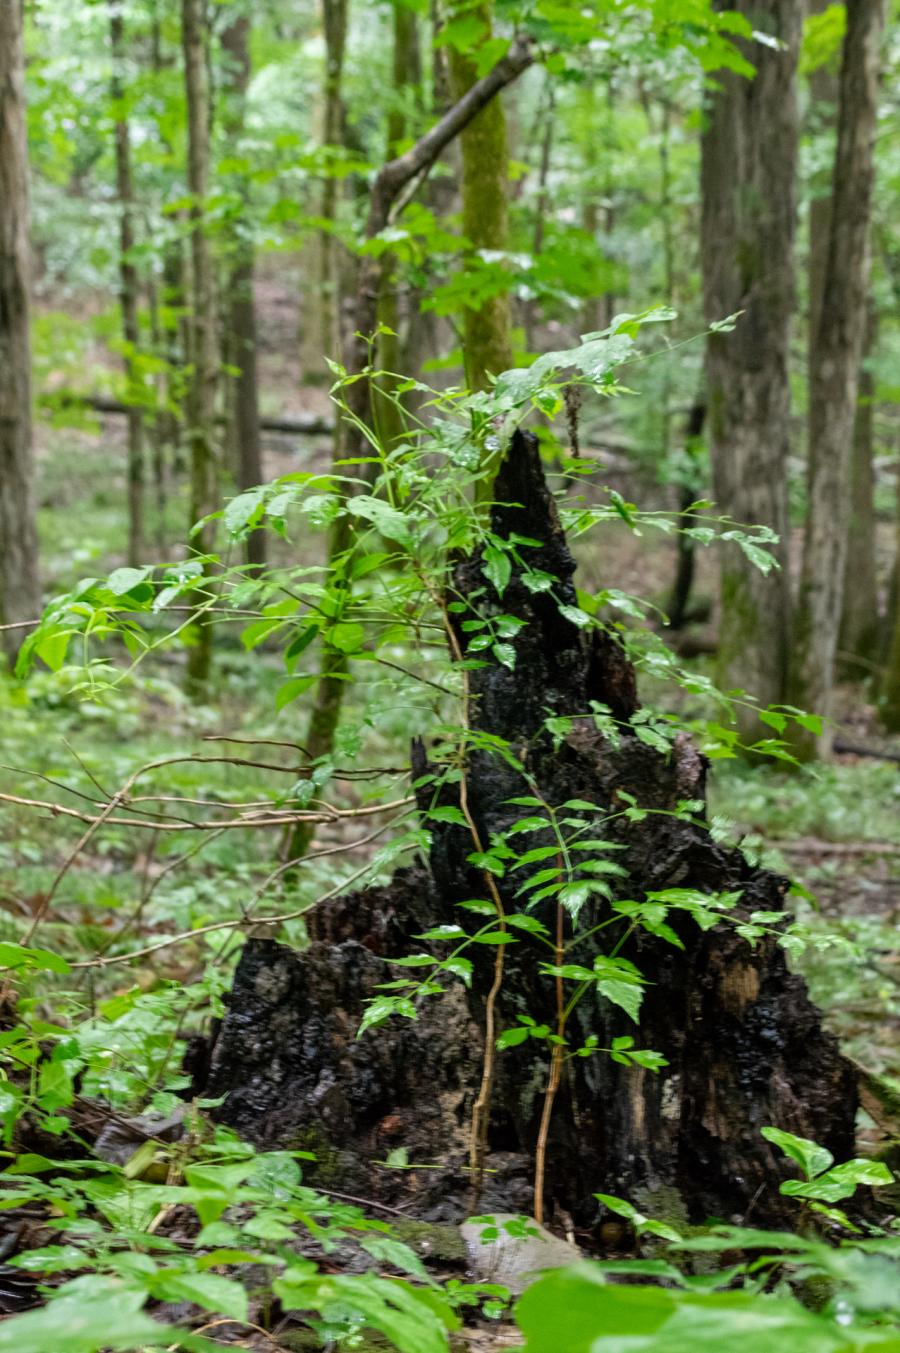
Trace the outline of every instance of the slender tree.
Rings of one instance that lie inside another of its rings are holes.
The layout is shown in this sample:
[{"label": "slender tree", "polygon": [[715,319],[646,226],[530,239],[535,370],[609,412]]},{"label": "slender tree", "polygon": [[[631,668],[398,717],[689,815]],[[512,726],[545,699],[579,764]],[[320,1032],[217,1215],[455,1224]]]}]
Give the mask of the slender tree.
[{"label": "slender tree", "polygon": [[[851,474],[851,508],[847,523],[848,534],[839,643],[840,665],[850,678],[867,675],[877,646],[879,612],[875,552],[873,437],[873,405],[874,382],[868,363],[874,349],[877,319],[873,306],[869,309],[853,435]],[[808,315],[807,332],[808,372],[814,372],[818,359],[818,342],[827,269],[832,217],[832,176],[824,170],[811,176],[808,215]],[[826,137],[836,140],[841,52],[839,48],[811,71],[809,79],[810,106],[808,118],[810,133],[822,143]],[[811,13],[818,16],[828,9],[830,0],[812,0]]]},{"label": "slender tree", "polygon": [[[900,731],[900,488],[898,488],[895,505],[896,525],[894,559],[889,581],[884,641],[879,656],[883,661],[879,687],[879,712],[886,727],[891,731]],[[878,232],[880,253],[896,304],[900,306],[900,247],[896,246],[888,231],[881,227]]]},{"label": "slender tree", "polygon": [[[208,33],[204,0],[182,0],[182,37],[188,122],[188,185],[191,196],[191,367],[187,395],[191,466],[190,527],[216,509],[219,497],[219,464],[214,438],[214,422],[218,364],[215,321],[215,302],[212,255],[206,225],[210,156],[210,110],[208,68]],[[212,631],[205,616],[200,615],[194,642],[188,651],[188,687],[196,696],[204,693],[211,667]],[[193,550],[202,557],[211,554],[214,543],[214,525],[207,521],[193,537]]]},{"label": "slender tree", "polygon": [[127,383],[127,406],[128,560],[134,566],[143,560],[145,548],[144,515],[144,422],[138,388],[137,359],[140,340],[139,315],[139,281],[133,253],[135,244],[134,197],[130,128],[125,102],[126,94],[123,73],[126,49],[122,0],[109,0],[112,71],[110,92],[113,108],[117,191],[119,211],[119,289],[124,359]]},{"label": "slender tree", "polygon": [[[742,310],[733,332],[711,334],[707,351],[708,423],[715,497],[720,508],[739,521],[767,525],[779,535],[779,568],[764,576],[735,549],[721,553],[720,665],[727,684],[747,688],[763,705],[784,700],[789,653],[789,586],[787,568],[789,413],[789,328],[794,306],[795,177],[797,152],[796,69],[802,16],[800,0],[740,0],[735,7],[779,42],[774,46],[758,42],[745,50],[757,69],[752,80],[732,71],[717,72],[706,112],[701,159],[702,204],[701,227],[705,310],[708,323]],[[743,718],[745,737],[757,734],[753,716]]]},{"label": "slender tree", "polygon": [[900,732],[900,492],[898,492],[896,506],[896,545],[893,575],[891,582],[891,600],[889,608],[887,641],[885,647],[884,662],[879,693],[879,712],[883,725],[891,732]]},{"label": "slender tree", "polygon": [[[393,84],[394,101],[388,113],[387,130],[387,160],[400,154],[409,131],[408,119],[409,94],[420,88],[422,80],[422,63],[419,48],[419,28],[417,16],[400,0],[395,0],[393,11]],[[408,327],[408,306],[401,306],[399,267],[395,253],[387,252],[382,259],[381,276],[378,298],[378,323],[384,331],[378,336],[377,362],[382,371],[397,373],[403,369],[403,344],[401,328]],[[384,446],[389,446],[403,436],[405,423],[395,395],[398,381],[390,376],[382,376],[373,392],[373,409],[377,430]]]},{"label": "slender tree", "polygon": [[877,335],[877,314],[874,303],[870,302],[863,356],[859,378],[851,457],[851,487],[839,646],[841,666],[852,677],[868,676],[879,648],[880,622],[876,557],[876,537],[874,449],[874,420],[875,382],[872,366]]},{"label": "slender tree", "polygon": [[[224,344],[227,363],[238,373],[230,377],[227,393],[227,430],[233,470],[240,490],[260,484],[263,477],[260,439],[257,367],[257,331],[254,280],[255,253],[251,223],[246,216],[245,205],[249,186],[243,177],[234,186],[241,205],[232,218],[228,244],[226,289],[227,303],[224,309]],[[250,76],[249,32],[250,20],[247,14],[239,14],[222,33],[221,42],[226,59],[224,120],[229,142],[237,140],[243,128],[247,92]],[[247,563],[258,565],[265,563],[265,532],[254,530],[247,539]]]},{"label": "slender tree", "polygon": [[[582,135],[584,164],[583,177],[585,195],[582,206],[583,228],[601,244],[605,254],[616,223],[615,198],[615,179],[617,147],[615,73],[611,66],[599,72],[591,62],[581,94],[589,125]],[[599,297],[591,298],[585,305],[583,324],[588,332],[608,328],[615,311],[616,298],[612,290],[608,289]]]},{"label": "slender tree", "polygon": [[[795,702],[825,715],[830,714],[847,550],[847,525],[851,510],[850,474],[852,438],[866,322],[870,223],[874,168],[873,154],[884,0],[849,0],[840,76],[838,140],[835,154],[828,247],[819,317],[811,352],[809,414],[808,515],[795,639],[792,651],[792,692]],[[806,736],[797,738],[797,752],[811,757],[816,745]]]},{"label": "slender tree", "polygon": [[[24,56],[20,0],[0,0],[0,624],[13,625],[36,617],[39,612],[38,550],[33,492],[28,167],[25,115]],[[12,657],[25,631],[0,629],[1,648]]]},{"label": "slender tree", "polygon": [[[506,120],[501,99],[495,98],[490,101],[462,132],[462,218],[464,235],[474,251],[502,251],[508,248],[508,150]],[[510,307],[508,294],[500,293],[484,300],[479,306],[467,306],[464,316],[464,351],[467,382],[472,389],[485,388],[490,373],[496,375],[512,366]],[[471,48],[465,52],[452,48],[450,58],[451,80],[454,97],[458,100],[477,83],[477,64]],[[484,0],[466,11],[483,23],[482,43],[491,40],[491,10],[489,0]]]},{"label": "slender tree", "polygon": [[[312,235],[308,251],[310,270],[316,281],[305,307],[305,331],[301,337],[307,377],[325,372],[325,358],[339,356],[341,289],[341,272],[335,239],[332,230],[337,220],[340,197],[340,180],[326,171],[316,209],[326,227]],[[349,15],[349,0],[321,0],[321,15],[325,49],[325,61],[321,109],[321,138],[324,149],[343,146],[345,140],[346,112],[343,95],[343,78]]]},{"label": "slender tree", "polygon": [[[171,479],[174,471],[182,469],[181,440],[183,421],[181,414],[182,377],[188,361],[187,320],[185,286],[185,243],[180,221],[168,222],[168,233],[162,244],[161,273],[152,273],[148,280],[148,303],[153,351],[160,364],[155,377],[156,407],[147,429],[151,441],[156,504],[156,545],[161,554],[165,552],[168,533],[167,513]],[[160,83],[164,72],[173,59],[166,49],[163,38],[162,0],[152,0],[150,12],[150,63],[155,83]],[[174,153],[171,141],[161,125],[160,140],[169,157]]]},{"label": "slender tree", "polygon": [[[538,124],[539,156],[537,170],[537,191],[535,200],[531,247],[532,256],[536,260],[543,251],[547,216],[550,205],[549,178],[551,166],[556,118],[556,95],[554,77],[549,72],[545,78],[545,85],[539,109]],[[534,298],[527,302],[524,313],[526,345],[530,351],[535,345],[535,331],[539,314],[538,300]]]},{"label": "slender tree", "polygon": [[[811,175],[809,182],[807,287],[808,291],[807,328],[807,361],[810,372],[815,362],[815,345],[820,321],[829,245],[832,202],[832,177],[827,164]],[[807,118],[808,130],[812,137],[822,140],[836,133],[839,89],[840,50],[819,63],[809,74],[809,106]],[[811,0],[810,15],[819,15],[827,9],[832,0]]]}]

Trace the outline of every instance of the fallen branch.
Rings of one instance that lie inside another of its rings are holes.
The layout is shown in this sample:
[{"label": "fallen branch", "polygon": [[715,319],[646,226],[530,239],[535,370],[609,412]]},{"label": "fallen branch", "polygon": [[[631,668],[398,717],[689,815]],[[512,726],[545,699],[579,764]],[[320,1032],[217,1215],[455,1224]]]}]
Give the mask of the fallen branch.
[{"label": "fallen branch", "polygon": [[[291,416],[260,416],[259,427],[262,431],[304,436],[331,435],[334,429],[333,419],[310,413]],[[127,417],[136,407],[114,398],[98,394],[81,394],[73,391],[61,390],[45,396],[64,405],[81,406],[102,414]],[[147,408],[148,415],[156,416],[159,411],[153,408]],[[225,416],[218,416],[216,422],[222,426],[225,422]]]},{"label": "fallen branch", "polygon": [[766,844],[788,853],[803,854],[870,855],[888,855],[900,853],[900,843],[870,842],[833,842],[810,838],[801,838],[789,841],[770,837]]},{"label": "fallen branch", "polygon": [[108,825],[134,827],[150,830],[175,832],[231,830],[268,827],[280,827],[299,822],[331,822],[379,813],[406,806],[413,802],[412,795],[386,803],[350,809],[329,808],[328,811],[280,810],[264,815],[254,815],[222,821],[194,822],[185,821],[165,822],[151,816],[143,819],[108,815],[106,811],[97,815],[92,815],[48,801],[36,800],[0,792],[0,802],[7,802],[21,806],[45,809],[54,816],[66,816],[85,823],[98,825],[102,822]]},{"label": "fallen branch", "polygon": [[838,738],[833,742],[833,752],[844,755],[854,755],[860,757],[880,760],[900,764],[900,752],[875,748]]}]

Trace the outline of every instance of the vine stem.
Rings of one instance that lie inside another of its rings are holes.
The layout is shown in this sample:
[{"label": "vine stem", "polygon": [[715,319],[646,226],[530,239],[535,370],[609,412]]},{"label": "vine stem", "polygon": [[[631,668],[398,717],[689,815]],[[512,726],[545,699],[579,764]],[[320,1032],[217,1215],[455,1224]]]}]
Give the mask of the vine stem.
[{"label": "vine stem", "polygon": [[[564,1058],[564,1038],[568,1012],[566,1007],[562,975],[556,974],[557,1039],[552,1048],[550,1072],[544,1100],[535,1153],[535,1219],[541,1225],[544,1220],[544,1197],[547,1145],[555,1100],[561,1081]],[[557,969],[563,965],[565,956],[563,905],[557,901],[556,926],[555,962]]]},{"label": "vine stem", "polygon": [[[474,1202],[476,1206],[482,1192],[496,1057],[496,1006],[503,983],[505,963],[505,941],[496,947],[493,978],[485,1003],[484,1050],[481,1080],[471,1114],[469,1162],[473,1177]],[[460,768],[460,809],[464,817],[477,852],[483,855],[483,843],[469,804],[466,768],[464,762]],[[507,932],[504,906],[494,875],[488,870],[483,870],[483,878],[496,912],[499,931]],[[447,610],[445,595],[437,598],[454,662],[462,663],[464,655]],[[463,729],[468,732],[470,724],[470,692],[468,671],[463,669]]]}]

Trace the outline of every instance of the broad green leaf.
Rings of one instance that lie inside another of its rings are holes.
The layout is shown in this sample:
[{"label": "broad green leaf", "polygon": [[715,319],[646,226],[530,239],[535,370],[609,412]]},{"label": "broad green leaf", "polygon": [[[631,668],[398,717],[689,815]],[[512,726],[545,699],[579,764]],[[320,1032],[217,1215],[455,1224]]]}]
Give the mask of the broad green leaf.
[{"label": "broad green leaf", "polygon": [[362,495],[350,498],[346,508],[354,515],[364,518],[372,523],[381,534],[388,539],[407,545],[411,543],[410,523],[403,514],[382,500],[368,496]]},{"label": "broad green leaf", "polygon": [[587,1263],[548,1272],[526,1291],[516,1307],[516,1320],[526,1337],[526,1353],[561,1353],[561,1331],[565,1331],[565,1353],[730,1353],[838,1353],[864,1347],[834,1323],[811,1312],[791,1298],[744,1292],[691,1292],[647,1286],[608,1284],[601,1268]]},{"label": "broad green leaf", "polygon": [[0,942],[0,967],[13,969],[24,968],[48,971],[65,974],[71,971],[69,963],[59,954],[40,948],[31,948],[9,942]]},{"label": "broad green leaf", "polygon": [[500,1034],[496,1040],[496,1047],[501,1050],[523,1044],[531,1037],[531,1029],[523,1026],[512,1026]]},{"label": "broad green leaf", "polygon": [[833,1163],[833,1157],[827,1149],[807,1139],[800,1138],[771,1126],[766,1126],[760,1129],[762,1136],[776,1146],[790,1158],[800,1165],[809,1180],[820,1174]]},{"label": "broad green leaf", "polygon": [[493,546],[487,546],[484,551],[484,572],[500,596],[502,596],[510,580],[512,568],[512,561],[510,555],[505,551]]},{"label": "broad green leaf", "polygon": [[135,1306],[135,1300],[141,1305],[147,1295],[126,1293],[115,1279],[108,1279],[108,1289],[105,1299],[96,1296],[92,1299],[75,1295],[58,1298],[39,1308],[3,1321],[0,1325],[0,1353],[99,1353],[103,1350],[114,1350],[129,1353],[144,1347],[160,1348],[175,1344],[188,1350],[217,1350],[220,1346],[214,1341],[186,1333],[156,1321]]},{"label": "broad green leaf", "polygon": [[152,573],[152,567],[139,568],[123,567],[113,571],[106,580],[106,585],[115,596],[124,596],[145,581]]},{"label": "broad green leaf", "polygon": [[361,648],[365,639],[365,631],[363,625],[353,622],[339,622],[328,631],[326,637],[329,644],[340,652],[353,653]]},{"label": "broad green leaf", "polygon": [[597,981],[597,991],[613,1004],[624,1010],[633,1021],[637,1022],[643,997],[643,988],[637,985],[615,979]]},{"label": "broad green leaf", "polygon": [[430,820],[457,825],[466,828],[468,824],[464,815],[459,808],[452,806],[440,806],[429,809],[426,816]]},{"label": "broad green leaf", "polygon": [[348,1309],[358,1312],[368,1326],[385,1336],[400,1353],[448,1353],[447,1331],[456,1327],[457,1321],[448,1307],[436,1308],[433,1302],[406,1284],[368,1275],[342,1275],[309,1277],[304,1269],[295,1277],[295,1270],[289,1268],[283,1276],[274,1280],[273,1290],[286,1310],[317,1311],[327,1320],[330,1313]]},{"label": "broad green leaf", "polygon": [[161,1299],[174,1302],[187,1301],[201,1306],[204,1310],[240,1321],[246,1321],[248,1314],[248,1299],[246,1289],[238,1282],[213,1273],[169,1270],[158,1272],[153,1282],[154,1294]]}]

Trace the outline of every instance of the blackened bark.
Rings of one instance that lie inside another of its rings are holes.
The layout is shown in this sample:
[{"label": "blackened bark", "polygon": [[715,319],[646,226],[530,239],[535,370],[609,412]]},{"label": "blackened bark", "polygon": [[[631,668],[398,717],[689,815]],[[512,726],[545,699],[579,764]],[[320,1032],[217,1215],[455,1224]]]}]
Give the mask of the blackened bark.
[{"label": "blackened bark", "polygon": [[[777,1192],[782,1166],[758,1130],[769,1123],[824,1143],[841,1159],[852,1153],[856,1100],[854,1076],[772,937],[752,949],[727,924],[702,932],[692,920],[674,921],[684,950],[637,931],[619,952],[635,961],[648,983],[638,1029],[619,1009],[587,997],[573,1015],[570,1043],[634,1034],[637,1047],[660,1051],[669,1062],[659,1075],[618,1065],[602,1054],[570,1061],[554,1108],[548,1157],[547,1196],[586,1223],[596,1217],[593,1193],[601,1189],[692,1221],[713,1215],[779,1223],[791,1218],[792,1203]],[[383,960],[424,945],[411,937],[435,925],[473,919],[454,904],[483,894],[483,878],[468,862],[472,836],[461,826],[437,823],[428,866],[400,872],[389,886],[347,896],[311,914],[311,949],[299,955],[265,938],[248,941],[214,1048],[205,1094],[228,1095],[221,1116],[253,1137],[325,1148],[330,1168],[383,1197],[416,1189],[421,1206],[459,1212],[470,1202],[464,1165],[468,1116],[480,1078],[481,1030],[493,955],[475,945],[473,990],[424,1002],[417,1022],[398,1021],[354,1039],[364,1000],[395,972]],[[517,565],[501,601],[486,579],[479,554],[462,559],[455,569],[454,591],[528,622],[515,637],[516,671],[493,664],[471,671],[471,728],[505,739],[551,805],[577,798],[596,805],[595,835],[614,842],[627,873],[618,896],[634,898],[669,887],[741,891],[744,910],[783,910],[788,881],[750,866],[740,852],[715,843],[704,826],[655,811],[636,823],[617,816],[623,790],[647,809],[673,811],[681,800],[704,798],[705,763],[685,735],[665,754],[641,742],[629,720],[639,708],[634,670],[614,634],[582,631],[559,612],[559,604],[574,604],[573,561],[544,479],[536,439],[518,434],[497,478],[492,530],[539,540],[541,546],[521,547],[530,565],[555,576],[554,596],[528,591]],[[530,1043],[498,1054],[483,1208],[531,1209],[530,1177],[547,1073],[546,1050]],[[505,759],[478,748],[467,758],[468,803],[483,840],[509,827],[524,811],[508,800],[529,791],[521,773]],[[538,973],[539,950],[527,937],[507,947],[506,974],[499,1005],[500,1028],[514,1023],[518,1012],[554,1023],[554,982]],[[440,1167],[392,1174],[371,1163],[403,1145],[412,1161]],[[623,724],[617,746],[597,731],[590,702],[605,704]],[[579,934],[602,920],[608,905],[596,897],[582,909]],[[498,881],[506,908],[521,911],[515,875]],[[544,728],[547,714],[570,718],[569,730],[556,744]],[[588,939],[575,952],[576,961],[589,964],[598,948]],[[551,926],[552,898],[531,912]],[[421,745],[412,758],[417,777],[427,762]]]}]

